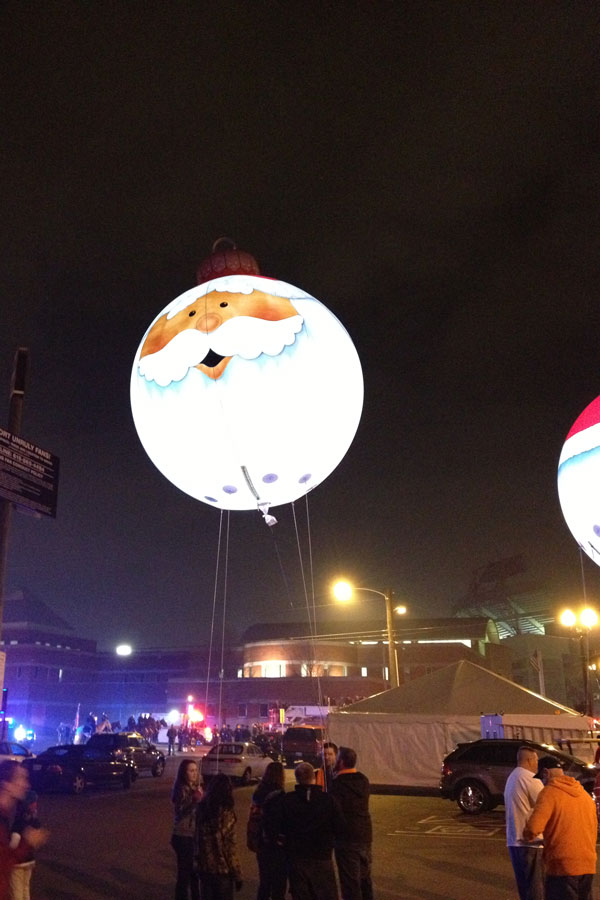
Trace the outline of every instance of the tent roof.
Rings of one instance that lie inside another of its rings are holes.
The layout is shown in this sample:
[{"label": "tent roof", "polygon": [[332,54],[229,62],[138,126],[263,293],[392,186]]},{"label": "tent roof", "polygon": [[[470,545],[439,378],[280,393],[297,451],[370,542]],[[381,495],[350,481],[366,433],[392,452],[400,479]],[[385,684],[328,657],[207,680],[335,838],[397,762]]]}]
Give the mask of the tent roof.
[{"label": "tent roof", "polygon": [[558,713],[580,716],[576,711],[544,697],[470,661],[462,660],[386,691],[357,702],[345,708],[344,713],[385,713],[435,715],[440,717],[462,715],[472,716],[508,714],[551,715]]}]

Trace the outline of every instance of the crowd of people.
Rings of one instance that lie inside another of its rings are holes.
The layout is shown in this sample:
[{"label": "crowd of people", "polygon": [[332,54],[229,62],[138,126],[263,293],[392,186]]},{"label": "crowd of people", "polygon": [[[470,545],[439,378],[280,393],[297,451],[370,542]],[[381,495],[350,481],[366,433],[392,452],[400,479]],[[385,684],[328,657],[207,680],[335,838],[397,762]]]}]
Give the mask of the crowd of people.
[{"label": "crowd of people", "polygon": [[[247,848],[256,854],[258,877],[257,900],[285,900],[287,889],[295,900],[373,900],[372,867],[372,826],[369,808],[370,785],[366,776],[357,770],[355,750],[328,742],[323,745],[323,765],[316,770],[306,761],[296,765],[294,791],[285,791],[285,769],[279,761],[271,761],[254,793],[246,828]],[[539,759],[534,749],[524,744],[518,751],[516,766],[506,782],[505,795],[507,844],[520,900],[592,900],[598,821],[594,801],[578,781],[564,773],[561,762],[549,755]],[[243,879],[236,846],[236,815],[231,781],[225,774],[214,775],[203,789],[197,759],[187,755],[180,763],[171,794],[174,816],[171,844],[176,856],[175,900],[233,900],[234,892],[242,887]],[[0,762],[0,900],[30,900],[30,886],[37,850],[47,842],[50,833],[39,823],[36,793],[30,790],[26,769],[14,760]]]},{"label": "crowd of people", "polygon": [[[91,735],[104,732],[119,732],[124,729],[120,720],[111,722],[107,714],[103,713],[99,718],[90,712],[82,724],[76,722],[72,724],[61,722],[57,729],[57,743],[61,745],[86,743]],[[149,714],[140,714],[137,719],[133,716],[129,716],[126,725],[126,731],[134,731],[152,742],[157,742],[160,730],[167,725],[164,719],[157,719]]]},{"label": "crowd of people", "polygon": [[168,756],[175,755],[176,751],[182,752],[200,745],[209,744],[253,741],[267,754],[279,755],[281,736],[280,732],[265,731],[259,724],[248,726],[238,724],[233,728],[227,724],[203,728],[193,724],[186,723],[179,726],[171,724],[166,731]]},{"label": "crowd of people", "polygon": [[[259,880],[257,900],[284,900],[288,886],[294,900],[339,900],[338,881],[342,900],[373,900],[371,869],[372,828],[369,807],[370,786],[367,777],[356,769],[356,753],[350,748],[328,743],[324,747],[323,768],[316,770],[306,761],[295,766],[295,790],[286,792],[284,767],[279,761],[270,762],[253,796],[247,826],[247,847],[256,854]],[[236,818],[231,784],[227,775],[219,774],[211,778],[204,791],[200,785],[198,766],[191,757],[180,762],[172,793],[174,823],[171,843],[177,858],[176,900],[231,900],[243,884],[235,839]]]}]

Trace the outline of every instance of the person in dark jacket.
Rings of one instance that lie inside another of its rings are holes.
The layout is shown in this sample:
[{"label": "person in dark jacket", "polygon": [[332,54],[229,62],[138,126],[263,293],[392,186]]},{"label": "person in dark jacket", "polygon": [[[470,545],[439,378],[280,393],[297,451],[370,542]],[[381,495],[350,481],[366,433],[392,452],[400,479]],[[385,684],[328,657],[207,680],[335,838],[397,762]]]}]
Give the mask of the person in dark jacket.
[{"label": "person in dark jacket", "polygon": [[294,792],[286,793],[281,802],[265,813],[265,828],[271,837],[280,841],[284,846],[288,863],[288,876],[293,900],[339,900],[332,857],[333,841],[343,833],[344,823],[338,804],[330,793],[324,793],[321,787],[315,784],[315,771],[309,763],[300,763],[295,770],[296,784]]},{"label": "person in dark jacket", "polygon": [[346,832],[335,841],[335,855],[343,900],[373,900],[373,891],[371,873],[372,847],[372,824],[369,809],[370,784],[366,776],[356,770],[356,752],[350,748],[340,747],[338,751],[335,768],[335,775],[331,789],[332,796],[338,801],[346,823]]},{"label": "person in dark jacket", "polygon": [[256,852],[259,872],[259,881],[257,900],[285,900],[287,881],[287,865],[285,851],[277,839],[270,836],[263,826],[263,816],[269,817],[276,804],[281,803],[284,796],[285,770],[280,762],[275,761],[268,764],[262,779],[253,795],[249,822],[257,822]]}]

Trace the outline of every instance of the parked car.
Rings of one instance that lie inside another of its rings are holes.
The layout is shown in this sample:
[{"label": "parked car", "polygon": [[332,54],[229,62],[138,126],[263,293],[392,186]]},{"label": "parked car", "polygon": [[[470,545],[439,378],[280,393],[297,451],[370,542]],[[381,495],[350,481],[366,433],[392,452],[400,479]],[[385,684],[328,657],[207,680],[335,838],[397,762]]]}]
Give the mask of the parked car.
[{"label": "parked car", "polygon": [[13,760],[18,762],[22,762],[26,759],[30,759],[34,757],[34,755],[26,746],[10,741],[0,741],[0,761],[7,760]]},{"label": "parked car", "polygon": [[138,772],[149,772],[155,777],[161,776],[165,768],[165,754],[153,744],[136,732],[103,732],[91,736],[85,746],[92,747],[98,747],[124,757],[134,763]]},{"label": "parked car", "polygon": [[265,732],[256,736],[254,740],[255,744],[274,761],[281,761],[281,733]]},{"label": "parked car", "polygon": [[224,773],[232,779],[248,785],[252,780],[260,780],[272,759],[252,742],[216,743],[202,760],[201,767],[202,778],[205,783],[213,776],[219,773]]},{"label": "parked car", "polygon": [[303,761],[308,762],[315,766],[320,766],[322,762],[323,729],[319,726],[304,724],[290,726],[285,732],[282,739],[282,754],[285,765],[292,768],[297,762]]},{"label": "parked car", "polygon": [[442,798],[455,800],[462,811],[470,815],[476,815],[503,803],[503,794],[507,778],[516,765],[517,751],[520,746],[530,746],[539,757],[549,755],[560,761],[566,774],[576,778],[592,794],[598,770],[597,766],[565,753],[551,745],[518,739],[481,739],[473,742],[461,743],[444,758],[441,772],[440,789]]},{"label": "parked car", "polygon": [[27,758],[22,764],[27,768],[31,785],[36,791],[65,790],[75,794],[83,793],[87,785],[98,785],[117,784],[126,789],[130,788],[137,776],[136,767],[130,760],[122,756],[118,758],[113,751],[98,747],[91,747],[87,745],[60,745],[49,748],[34,758]]}]

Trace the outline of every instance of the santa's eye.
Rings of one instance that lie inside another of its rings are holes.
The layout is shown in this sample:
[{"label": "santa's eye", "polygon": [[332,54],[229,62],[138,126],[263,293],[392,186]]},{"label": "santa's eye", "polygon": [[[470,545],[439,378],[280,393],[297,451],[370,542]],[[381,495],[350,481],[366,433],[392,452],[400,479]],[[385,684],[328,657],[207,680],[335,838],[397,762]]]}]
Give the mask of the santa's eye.
[{"label": "santa's eye", "polygon": [[221,302],[220,305],[221,308],[224,308],[228,306],[228,303],[224,301],[225,302]]},{"label": "santa's eye", "polygon": [[192,317],[196,315],[196,311],[194,310],[193,310],[188,313],[189,317]]}]

